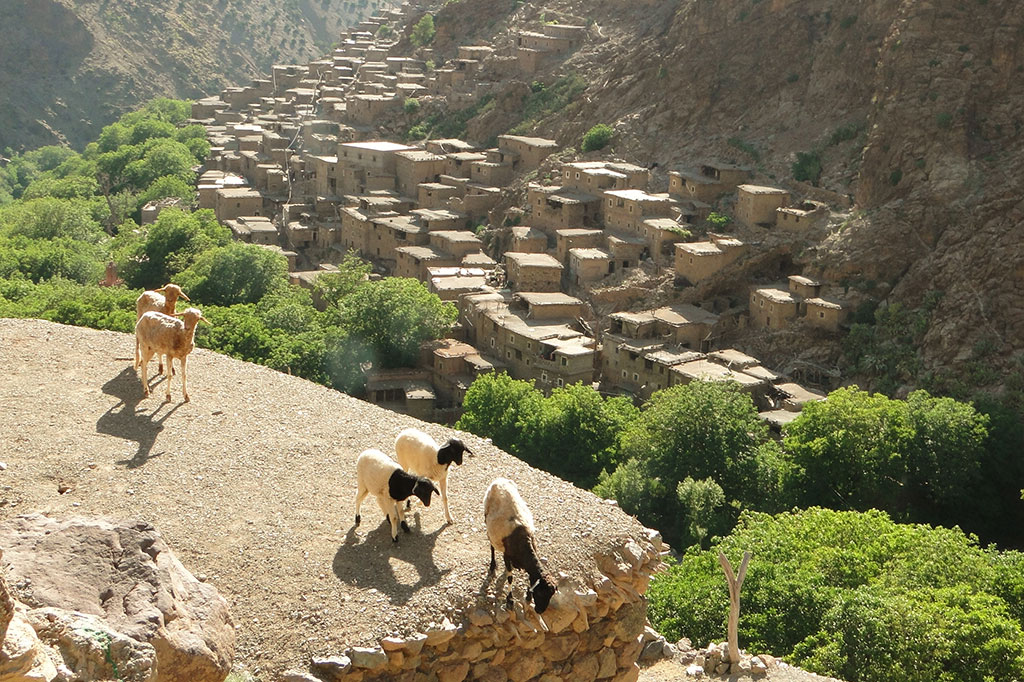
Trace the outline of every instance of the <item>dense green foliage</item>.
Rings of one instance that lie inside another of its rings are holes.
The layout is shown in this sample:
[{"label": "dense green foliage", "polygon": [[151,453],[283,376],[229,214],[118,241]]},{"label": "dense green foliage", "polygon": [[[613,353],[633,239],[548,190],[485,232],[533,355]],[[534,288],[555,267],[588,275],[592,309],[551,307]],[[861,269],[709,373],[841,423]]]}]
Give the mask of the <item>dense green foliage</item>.
[{"label": "dense green foliage", "polygon": [[957,529],[897,524],[882,512],[840,512],[815,508],[776,515],[744,512],[735,531],[711,551],[691,550],[665,574],[655,579],[649,592],[651,621],[666,637],[688,636],[698,645],[723,639],[729,600],[726,585],[716,558],[719,549],[734,560],[747,550],[754,554],[743,587],[740,635],[742,645],[754,651],[793,652],[792,659],[805,668],[853,682],[1020,679],[1024,671],[1024,579],[1019,571],[1024,554],[983,549]]},{"label": "dense green foliage", "polygon": [[523,98],[523,120],[509,131],[511,134],[525,135],[533,133],[539,123],[549,116],[564,109],[577,100],[587,88],[587,83],[579,74],[571,73],[559,78],[549,85],[535,80],[531,87],[531,92]]},{"label": "dense green foliage", "polygon": [[620,397],[604,398],[591,387],[578,384],[553,389],[547,398],[529,382],[512,379],[503,373],[481,376],[468,389],[463,405],[466,411],[455,426],[469,432],[489,435],[494,443],[530,463],[586,487],[593,485],[602,469],[614,467],[617,450],[616,441],[623,427],[634,419],[637,411],[628,399]]},{"label": "dense green foliage", "polygon": [[[259,246],[235,242],[210,210],[193,211],[195,171],[209,150],[202,126],[180,127],[189,115],[189,103],[160,99],[106,127],[81,155],[55,146],[15,156],[0,174],[0,315],[37,318],[131,333],[135,322],[135,300],[141,289],[153,289],[174,280],[214,324],[197,329],[197,344],[352,392],[361,391],[365,363],[387,367],[411,362],[420,343],[446,334],[456,313],[414,280],[367,281],[369,265],[348,256],[335,272],[319,279],[317,293],[328,309],[318,312],[309,293],[288,285],[285,257]],[[134,219],[145,202],[165,197],[179,197],[185,209],[164,209],[153,224],[140,226]],[[114,263],[125,286],[98,287],[108,261]]]},{"label": "dense green foliage", "polygon": [[605,124],[596,124],[587,131],[582,138],[581,149],[583,153],[599,150],[605,147],[610,141],[614,134],[614,129]]},{"label": "dense green foliage", "polygon": [[433,15],[426,13],[415,25],[410,35],[410,41],[414,45],[420,47],[424,46],[432,42],[436,33]]}]

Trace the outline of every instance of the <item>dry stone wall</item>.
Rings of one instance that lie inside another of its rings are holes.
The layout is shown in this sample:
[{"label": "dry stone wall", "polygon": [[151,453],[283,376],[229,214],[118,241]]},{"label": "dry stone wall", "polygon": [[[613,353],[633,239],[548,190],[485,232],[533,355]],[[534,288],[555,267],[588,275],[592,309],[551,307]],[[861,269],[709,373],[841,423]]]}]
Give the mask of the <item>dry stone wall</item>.
[{"label": "dry stone wall", "polygon": [[511,609],[500,598],[480,601],[464,610],[458,624],[446,618],[409,637],[385,637],[374,647],[351,647],[344,655],[313,659],[309,672],[292,671],[284,680],[321,680],[325,682],[425,681],[458,682],[465,680],[486,680],[496,682],[546,682],[607,680],[611,682],[634,682],[640,673],[636,662],[642,647],[646,613],[645,593],[652,575],[662,567],[662,556],[667,549],[657,532],[649,531],[647,540],[624,538],[615,549],[593,559],[597,570],[586,584],[571,586],[564,575],[552,603],[540,618],[530,607],[524,609],[519,591]]}]

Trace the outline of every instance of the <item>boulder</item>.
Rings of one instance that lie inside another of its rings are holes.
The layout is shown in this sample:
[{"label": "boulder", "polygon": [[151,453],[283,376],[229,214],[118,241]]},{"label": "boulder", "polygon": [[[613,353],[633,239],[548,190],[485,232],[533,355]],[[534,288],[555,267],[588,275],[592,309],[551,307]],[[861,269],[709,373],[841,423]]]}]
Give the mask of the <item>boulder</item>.
[{"label": "boulder", "polygon": [[0,542],[10,567],[9,577],[21,601],[34,608],[52,608],[91,615],[105,620],[111,629],[154,647],[158,671],[155,682],[222,682],[230,670],[236,637],[226,601],[211,586],[201,582],[186,570],[151,524],[135,521],[118,523],[102,520],[76,518],[61,521],[39,514],[30,514],[0,522]]},{"label": "boulder", "polygon": [[51,682],[57,675],[57,671],[32,627],[18,614],[14,614],[8,624],[4,641],[0,650],[0,679],[4,682]]}]

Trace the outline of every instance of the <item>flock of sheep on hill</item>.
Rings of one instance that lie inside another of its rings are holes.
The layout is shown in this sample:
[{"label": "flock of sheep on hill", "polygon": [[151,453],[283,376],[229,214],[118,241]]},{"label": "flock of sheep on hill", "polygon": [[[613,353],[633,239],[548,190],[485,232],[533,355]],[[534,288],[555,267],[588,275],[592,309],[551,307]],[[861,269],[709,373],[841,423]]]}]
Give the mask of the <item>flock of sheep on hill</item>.
[{"label": "flock of sheep on hill", "polygon": [[[376,448],[363,451],[357,459],[357,495],[355,505],[355,524],[359,526],[361,503],[371,493],[390,522],[392,540],[397,543],[399,526],[406,532],[411,531],[404,517],[414,495],[428,508],[433,494],[441,497],[447,523],[453,523],[447,492],[448,471],[452,463],[462,465],[464,453],[473,453],[459,440],[453,437],[440,447],[428,433],[409,427],[399,434],[395,442],[396,461]],[[527,602],[532,601],[536,612],[543,613],[555,591],[553,581],[542,573],[536,548],[533,516],[513,481],[499,477],[492,481],[484,495],[484,512],[486,529],[491,546],[490,574],[496,571],[495,549],[502,551],[505,565],[504,579],[512,585],[511,568],[520,568],[528,574]],[[180,361],[184,402],[188,402],[186,364],[188,355],[194,348],[195,329],[199,321],[208,322],[199,309],[191,307],[179,313],[174,310],[179,297],[189,300],[177,285],[169,284],[159,289],[145,292],[137,299],[135,368],[140,369],[144,395],[149,396],[147,365],[154,355],[158,356],[159,371],[166,376],[167,390],[166,399],[171,400],[171,378],[174,373],[173,359]]]}]

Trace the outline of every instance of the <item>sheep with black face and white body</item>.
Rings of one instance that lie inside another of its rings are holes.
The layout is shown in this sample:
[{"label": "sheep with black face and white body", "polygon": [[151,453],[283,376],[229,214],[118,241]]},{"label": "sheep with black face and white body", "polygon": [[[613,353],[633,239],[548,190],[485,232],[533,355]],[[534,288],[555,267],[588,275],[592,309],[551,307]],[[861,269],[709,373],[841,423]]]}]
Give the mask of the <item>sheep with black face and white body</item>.
[{"label": "sheep with black face and white body", "polygon": [[438,489],[429,479],[404,471],[399,464],[378,449],[367,449],[360,454],[356,462],[357,482],[357,494],[355,508],[355,525],[359,525],[361,520],[360,511],[361,504],[368,494],[374,494],[379,505],[390,521],[392,540],[397,543],[397,531],[400,523],[403,530],[409,533],[409,528],[404,518],[404,511],[399,503],[414,495],[420,499],[425,506],[430,506],[431,494],[439,494]]},{"label": "sheep with black face and white body", "polygon": [[495,549],[502,550],[505,566],[505,577],[508,583],[512,582],[511,568],[520,568],[528,573],[530,584],[526,593],[527,601],[533,600],[535,610],[539,615],[547,608],[556,589],[550,579],[542,572],[536,548],[533,516],[513,481],[503,478],[496,478],[492,481],[484,496],[484,518],[491,549],[490,574],[496,570]]},{"label": "sheep with black face and white body", "polygon": [[[158,289],[145,291],[136,299],[137,321],[146,313],[151,311],[160,312],[172,316],[176,313],[176,301],[180,297],[187,301],[191,301],[178,285],[170,283]],[[158,373],[164,374],[164,360],[162,355],[158,358],[159,364]],[[136,366],[140,355],[139,342],[136,342]]]},{"label": "sheep with black face and white body", "polygon": [[171,386],[173,361],[176,357],[180,360],[181,368],[183,397],[185,402],[189,402],[187,387],[187,357],[194,348],[194,338],[196,326],[200,321],[208,322],[199,309],[189,308],[183,312],[172,316],[153,311],[144,313],[139,319],[135,328],[136,341],[139,351],[135,365],[136,369],[141,368],[141,378],[145,397],[149,395],[147,366],[153,355],[167,356],[168,366],[166,400],[171,400]]},{"label": "sheep with black face and white body", "polygon": [[463,461],[463,453],[473,453],[460,439],[450,438],[441,446],[428,434],[416,428],[407,428],[398,435],[395,442],[396,458],[401,467],[407,471],[430,479],[438,484],[447,523],[454,523],[450,512],[447,491],[448,475],[451,464],[461,465]]}]

